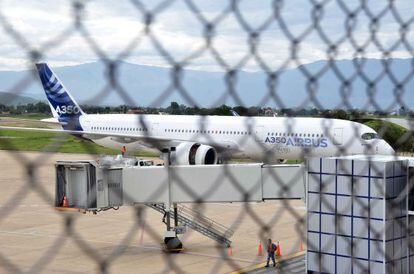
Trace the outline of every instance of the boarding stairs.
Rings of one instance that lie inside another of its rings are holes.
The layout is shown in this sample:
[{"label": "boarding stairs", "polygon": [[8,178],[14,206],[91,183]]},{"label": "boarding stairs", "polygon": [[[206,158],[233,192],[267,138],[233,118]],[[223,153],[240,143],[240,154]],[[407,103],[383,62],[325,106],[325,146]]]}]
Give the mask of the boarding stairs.
[{"label": "boarding stairs", "polygon": [[[213,220],[190,208],[182,205],[177,205],[177,217],[179,225],[184,225],[214,240],[220,244],[226,247],[230,247],[231,243],[229,239],[235,232],[228,228],[223,225],[218,223]],[[149,207],[163,214],[164,214],[164,221],[167,213],[165,210],[164,204],[145,204]],[[170,218],[174,219],[174,211],[172,207],[169,212]]]}]

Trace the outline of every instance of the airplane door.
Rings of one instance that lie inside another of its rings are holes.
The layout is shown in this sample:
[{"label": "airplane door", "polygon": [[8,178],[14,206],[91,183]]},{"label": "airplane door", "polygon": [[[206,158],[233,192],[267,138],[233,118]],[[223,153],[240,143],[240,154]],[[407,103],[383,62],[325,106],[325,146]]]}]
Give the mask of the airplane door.
[{"label": "airplane door", "polygon": [[158,136],[158,128],[159,124],[157,123],[152,123],[151,128],[151,130],[150,135],[153,136]]},{"label": "airplane door", "polygon": [[333,143],[336,145],[342,145],[343,141],[343,128],[334,128],[333,133]]},{"label": "airplane door", "polygon": [[265,134],[264,136],[264,126],[256,126],[255,129],[254,133],[255,137],[254,135],[256,141],[260,142],[264,142],[265,139],[264,138]]}]

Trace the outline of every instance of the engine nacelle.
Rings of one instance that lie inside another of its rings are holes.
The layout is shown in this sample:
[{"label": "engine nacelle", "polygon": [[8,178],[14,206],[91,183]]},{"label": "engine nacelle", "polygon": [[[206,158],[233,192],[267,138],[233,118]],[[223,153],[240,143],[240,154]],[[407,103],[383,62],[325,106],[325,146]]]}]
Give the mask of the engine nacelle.
[{"label": "engine nacelle", "polygon": [[218,155],[216,151],[213,147],[196,143],[187,143],[182,143],[177,146],[175,152],[173,152],[171,156],[171,160],[172,164],[177,165],[208,165],[217,164],[218,160]]}]

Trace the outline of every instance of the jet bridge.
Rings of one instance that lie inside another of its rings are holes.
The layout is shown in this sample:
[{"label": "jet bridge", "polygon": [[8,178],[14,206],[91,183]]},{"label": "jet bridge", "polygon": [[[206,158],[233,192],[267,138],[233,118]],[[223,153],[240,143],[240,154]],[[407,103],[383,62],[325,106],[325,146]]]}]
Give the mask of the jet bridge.
[{"label": "jet bridge", "polygon": [[126,206],[132,206],[136,204],[149,204],[195,203],[260,202],[273,199],[303,199],[305,191],[305,175],[303,165],[298,164],[292,165],[235,164],[194,166],[147,166],[143,167],[135,166],[100,166],[96,161],[57,161],[56,166],[56,196],[55,205],[60,207],[65,196],[67,200],[67,206],[92,211],[97,211],[111,207]]},{"label": "jet bridge", "polygon": [[163,214],[167,230],[165,236],[165,243],[168,249],[175,249],[182,246],[177,237],[187,227],[191,228],[225,246],[230,246],[231,242],[232,231],[224,226],[215,222],[207,217],[184,206],[183,203],[200,203],[260,202],[273,199],[305,199],[305,167],[299,164],[291,165],[237,164],[215,165],[183,166],[169,166],[169,153],[165,153],[164,166],[157,166],[135,165],[136,161],[129,159],[113,162],[107,161],[59,161],[55,163],[56,175],[56,193],[55,206],[79,209],[85,211],[97,212],[122,206],[133,206],[137,204],[144,204]]}]

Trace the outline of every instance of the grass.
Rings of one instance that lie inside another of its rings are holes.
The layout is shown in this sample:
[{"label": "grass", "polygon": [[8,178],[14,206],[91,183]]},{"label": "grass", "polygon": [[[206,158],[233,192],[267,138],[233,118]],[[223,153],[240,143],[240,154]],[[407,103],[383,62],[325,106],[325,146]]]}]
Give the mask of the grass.
[{"label": "grass", "polygon": [[[112,155],[119,154],[119,150],[112,149],[99,146],[89,141],[83,140],[80,139],[67,134],[61,134],[38,132],[4,130],[0,130],[0,150],[32,151],[54,152],[67,153],[92,154],[108,154]],[[142,151],[134,153],[135,156],[148,157],[153,157],[157,155],[154,153],[145,151]]]},{"label": "grass", "polygon": [[22,119],[35,120],[39,120],[47,118],[51,118],[53,116],[44,114],[38,114],[34,113],[32,114],[19,114],[14,115],[10,114],[8,115],[2,114],[0,118],[3,117],[15,118]]}]

